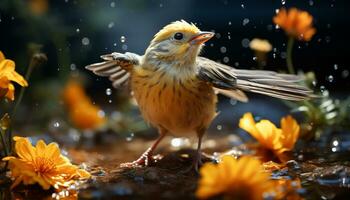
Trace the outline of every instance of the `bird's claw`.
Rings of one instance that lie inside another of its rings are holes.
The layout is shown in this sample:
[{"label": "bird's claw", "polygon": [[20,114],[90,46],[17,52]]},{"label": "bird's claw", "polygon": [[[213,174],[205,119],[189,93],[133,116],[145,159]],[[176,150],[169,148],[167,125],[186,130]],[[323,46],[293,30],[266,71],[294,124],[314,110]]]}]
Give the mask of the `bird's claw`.
[{"label": "bird's claw", "polygon": [[153,159],[150,153],[151,149],[152,148],[149,148],[136,160],[132,162],[129,162],[120,164],[120,167],[125,168],[135,168],[148,166],[153,160]]}]

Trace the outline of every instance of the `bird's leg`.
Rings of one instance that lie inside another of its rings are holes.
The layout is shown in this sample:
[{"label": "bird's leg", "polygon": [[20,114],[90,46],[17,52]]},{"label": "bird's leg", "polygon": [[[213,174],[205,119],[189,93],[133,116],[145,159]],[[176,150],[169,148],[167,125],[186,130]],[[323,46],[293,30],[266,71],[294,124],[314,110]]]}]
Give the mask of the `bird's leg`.
[{"label": "bird's leg", "polygon": [[206,128],[202,128],[197,131],[198,141],[197,147],[196,151],[195,156],[190,167],[182,171],[181,173],[187,173],[193,170],[194,169],[197,174],[199,171],[199,167],[203,164],[202,161],[202,156],[201,149],[202,139],[204,134],[206,130]]},{"label": "bird's leg", "polygon": [[125,168],[133,167],[137,167],[148,166],[149,164],[152,160],[153,153],[156,148],[160,142],[164,137],[165,136],[167,131],[164,129],[160,128],[159,131],[159,136],[156,141],[152,144],[152,146],[147,149],[138,159],[132,162],[123,163],[119,166],[122,167],[127,167]]}]

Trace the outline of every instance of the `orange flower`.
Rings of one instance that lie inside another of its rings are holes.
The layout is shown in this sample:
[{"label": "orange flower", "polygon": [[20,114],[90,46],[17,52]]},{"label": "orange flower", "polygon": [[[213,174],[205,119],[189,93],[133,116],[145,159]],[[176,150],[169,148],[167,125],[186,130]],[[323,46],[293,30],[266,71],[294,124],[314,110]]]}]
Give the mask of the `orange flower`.
[{"label": "orange flower", "polygon": [[35,147],[31,144],[28,138],[18,137],[14,137],[15,145],[16,157],[9,156],[2,159],[5,161],[9,161],[9,167],[11,171],[11,175],[15,180],[11,187],[12,189],[22,182],[26,185],[38,183],[43,189],[47,190],[52,186],[56,188],[67,187],[74,183],[77,179],[86,179],[90,177],[90,174],[84,170],[80,169],[76,166],[71,164],[69,160],[65,156],[61,155],[59,147],[56,143],[45,144],[44,140],[39,140]]},{"label": "orange flower", "polygon": [[8,99],[12,101],[14,100],[14,94],[15,88],[11,81],[13,81],[24,87],[27,87],[28,85],[27,81],[19,74],[15,71],[15,62],[11,60],[5,58],[4,54],[0,51],[0,95],[1,97],[5,96]]},{"label": "orange flower", "polygon": [[84,130],[89,129],[96,129],[104,125],[106,121],[105,117],[100,114],[101,109],[97,106],[92,103],[90,99],[85,93],[84,89],[78,82],[74,81],[69,81],[64,89],[63,94],[63,98],[64,102],[67,106],[69,113],[70,118],[74,125],[79,128]]},{"label": "orange flower", "polygon": [[270,179],[270,173],[263,171],[260,161],[252,157],[248,156],[241,157],[237,160],[230,156],[223,156],[221,161],[219,164],[207,163],[200,169],[201,176],[196,193],[197,198],[202,199],[207,199],[215,196],[222,195],[227,199],[263,200],[263,193],[270,192],[273,188],[273,183]]},{"label": "orange flower", "polygon": [[309,41],[316,32],[316,30],[312,25],[313,18],[308,12],[299,10],[296,8],[292,8],[287,11],[285,8],[282,8],[273,19],[273,22],[283,29],[288,35],[296,38],[299,40]]},{"label": "orange flower", "polygon": [[243,129],[249,133],[260,143],[263,148],[270,150],[279,158],[279,160],[283,162],[285,159],[284,153],[292,150],[299,136],[300,128],[298,124],[295,119],[290,116],[285,117],[281,119],[281,129],[277,128],[274,124],[267,120],[262,120],[256,124],[251,113],[246,113],[240,120],[239,127]]}]

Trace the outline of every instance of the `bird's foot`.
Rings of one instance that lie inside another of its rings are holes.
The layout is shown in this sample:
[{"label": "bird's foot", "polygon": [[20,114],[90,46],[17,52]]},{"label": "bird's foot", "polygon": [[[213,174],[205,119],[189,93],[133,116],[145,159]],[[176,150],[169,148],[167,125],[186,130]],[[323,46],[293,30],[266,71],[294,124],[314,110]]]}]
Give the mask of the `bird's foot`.
[{"label": "bird's foot", "polygon": [[200,153],[198,153],[193,160],[191,165],[183,170],[181,170],[182,175],[183,174],[186,174],[192,171],[193,171],[197,174],[199,174],[199,168],[203,165],[202,158],[202,154]]},{"label": "bird's foot", "polygon": [[125,168],[135,168],[147,166],[153,161],[152,154],[152,148],[149,148],[136,160],[132,162],[128,162],[120,164],[120,167]]}]

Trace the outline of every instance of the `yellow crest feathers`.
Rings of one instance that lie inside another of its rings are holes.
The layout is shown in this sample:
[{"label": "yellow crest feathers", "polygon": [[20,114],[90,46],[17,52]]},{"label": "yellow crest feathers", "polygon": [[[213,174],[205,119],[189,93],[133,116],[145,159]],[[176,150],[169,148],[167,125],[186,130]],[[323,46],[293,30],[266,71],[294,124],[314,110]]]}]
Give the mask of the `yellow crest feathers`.
[{"label": "yellow crest feathers", "polygon": [[179,20],[181,21],[176,21],[169,24],[164,27],[155,35],[153,40],[152,41],[152,42],[159,41],[163,40],[176,32],[193,33],[193,34],[198,32],[200,31],[198,27],[192,23],[189,23],[184,20]]}]

